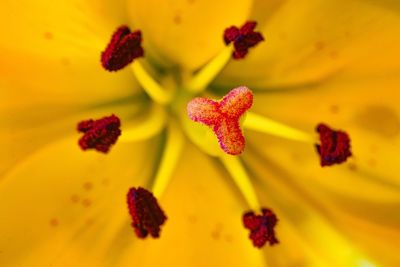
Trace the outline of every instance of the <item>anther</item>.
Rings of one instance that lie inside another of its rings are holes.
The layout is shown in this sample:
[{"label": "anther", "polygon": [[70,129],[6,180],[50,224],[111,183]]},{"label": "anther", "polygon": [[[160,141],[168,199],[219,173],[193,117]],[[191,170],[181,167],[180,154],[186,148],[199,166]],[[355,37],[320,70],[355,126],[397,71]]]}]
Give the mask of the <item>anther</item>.
[{"label": "anther", "polygon": [[187,108],[188,115],[190,119],[196,122],[199,122],[212,128],[218,139],[221,148],[227,153],[233,155],[237,155],[243,152],[245,145],[245,140],[239,125],[239,118],[252,106],[253,100],[253,95],[250,89],[244,86],[242,86],[231,90],[220,102],[204,98],[195,98],[188,103]]},{"label": "anther", "polygon": [[350,150],[350,139],[347,133],[341,131],[337,131],[332,129],[328,126],[322,123],[317,126],[316,130],[320,136],[320,144],[316,144],[316,148],[320,156],[320,162],[321,166],[329,166],[335,164],[339,164],[346,161],[352,154]]},{"label": "anther", "polygon": [[255,21],[247,21],[240,29],[235,26],[228,27],[224,32],[224,41],[226,45],[227,45],[233,42],[234,47],[234,51],[232,55],[234,59],[241,59],[245,57],[248,53],[248,49],[255,46],[260,42],[264,40],[264,38],[260,32],[255,32],[254,30],[257,24]]},{"label": "anther", "polygon": [[118,138],[121,133],[120,126],[120,119],[113,114],[110,116],[106,117],[96,120],[91,119],[79,122],[77,126],[77,130],[85,135],[80,138],[78,143],[82,150],[94,149],[100,152],[107,153],[112,145],[115,144]]},{"label": "anther", "polygon": [[141,31],[139,30],[132,32],[130,30],[127,26],[123,25],[118,28],[117,29],[112,36],[110,41],[105,50],[102,52],[101,57],[102,66],[109,71],[116,71],[121,69],[132,62],[136,58],[144,56],[144,51],[141,45],[142,40]]},{"label": "anther", "polygon": [[131,216],[132,220],[132,227],[134,228],[136,235],[140,238],[145,238],[150,233],[151,237],[158,238],[161,230],[159,226],[163,225],[167,218],[163,211],[160,207],[156,199],[151,192],[143,188],[139,187],[137,188],[130,188],[127,195],[127,200],[129,212]]},{"label": "anther", "polygon": [[254,246],[260,248],[264,246],[268,242],[271,246],[280,242],[276,239],[274,228],[278,221],[276,216],[271,209],[263,208],[261,215],[255,215],[253,211],[246,212],[243,216],[243,223],[245,227],[251,231],[249,237],[252,241]]}]

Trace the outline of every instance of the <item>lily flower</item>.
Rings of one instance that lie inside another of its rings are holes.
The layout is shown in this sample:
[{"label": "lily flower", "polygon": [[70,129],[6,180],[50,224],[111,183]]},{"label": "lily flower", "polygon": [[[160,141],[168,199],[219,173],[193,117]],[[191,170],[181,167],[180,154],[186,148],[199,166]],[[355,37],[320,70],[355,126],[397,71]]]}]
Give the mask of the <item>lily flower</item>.
[{"label": "lily flower", "polygon": [[144,266],[348,266],[367,267],[400,266],[400,226],[400,188],[398,151],[400,143],[400,4],[395,1],[352,0],[348,1],[326,0],[216,1],[204,0],[28,1],[2,1],[0,39],[1,141],[0,174],[0,266]]}]

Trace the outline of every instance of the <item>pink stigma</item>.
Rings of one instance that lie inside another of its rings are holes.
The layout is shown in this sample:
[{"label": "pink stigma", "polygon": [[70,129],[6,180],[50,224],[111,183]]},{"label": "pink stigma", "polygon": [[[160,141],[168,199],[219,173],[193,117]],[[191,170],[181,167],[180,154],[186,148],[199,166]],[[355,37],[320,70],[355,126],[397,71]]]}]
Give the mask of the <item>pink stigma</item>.
[{"label": "pink stigma", "polygon": [[190,119],[196,122],[199,122],[212,128],[218,139],[221,148],[227,153],[233,155],[238,155],[243,152],[245,145],[245,140],[239,125],[239,118],[252,106],[253,100],[253,95],[250,89],[244,86],[242,86],[231,90],[227,95],[225,95],[220,102],[204,98],[195,98],[190,101],[187,106],[187,112]]},{"label": "pink stigma", "polygon": [[346,161],[352,154],[350,150],[350,139],[347,133],[340,131],[333,130],[328,126],[322,123],[319,123],[316,129],[320,136],[320,142],[322,143],[316,145],[317,151],[320,156],[320,162],[321,166],[330,166],[334,164],[339,164]]},{"label": "pink stigma", "polygon": [[136,235],[140,238],[145,238],[150,233],[151,237],[158,238],[161,230],[159,226],[163,225],[167,218],[162,210],[153,194],[144,188],[138,187],[129,189],[127,196],[127,201],[129,210],[132,220],[132,227],[134,228]]},{"label": "pink stigma", "polygon": [[234,59],[238,60],[244,58],[248,53],[248,49],[255,46],[260,42],[264,40],[264,38],[260,32],[255,32],[254,30],[257,24],[255,21],[247,21],[240,29],[235,26],[228,27],[224,32],[224,41],[226,45],[227,45],[233,42],[234,46],[234,51],[232,55]]},{"label": "pink stigma", "polygon": [[118,28],[117,29],[112,36],[110,41],[105,50],[102,52],[101,57],[102,66],[109,71],[116,71],[121,69],[132,62],[136,58],[144,56],[144,51],[141,45],[142,39],[140,29],[132,33],[128,27],[123,25]]},{"label": "pink stigma", "polygon": [[249,211],[243,215],[243,223],[245,227],[251,231],[249,237],[252,241],[254,246],[260,248],[264,246],[268,242],[271,246],[280,242],[276,238],[274,228],[278,221],[276,216],[271,209],[262,208],[262,215],[255,215],[253,211]]},{"label": "pink stigma", "polygon": [[120,126],[120,119],[113,114],[113,115],[96,120],[91,119],[80,122],[77,126],[78,131],[85,134],[79,139],[79,145],[82,150],[94,149],[100,152],[107,153],[112,145],[115,144],[118,138],[121,133]]}]

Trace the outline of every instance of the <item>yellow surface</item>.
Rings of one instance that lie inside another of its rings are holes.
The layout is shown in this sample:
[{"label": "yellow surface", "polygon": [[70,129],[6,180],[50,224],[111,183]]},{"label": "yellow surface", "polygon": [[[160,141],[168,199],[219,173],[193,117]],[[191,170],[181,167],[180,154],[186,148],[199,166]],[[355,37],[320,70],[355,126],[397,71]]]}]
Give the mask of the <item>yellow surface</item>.
[{"label": "yellow surface", "polygon": [[[307,0],[211,1],[202,0],[96,1],[60,0],[16,1],[4,0],[0,9],[0,148],[0,267],[139,266],[261,266],[284,267],[289,266],[400,267],[400,180],[399,176],[400,110],[400,2],[388,0]],[[246,148],[240,159],[240,168],[249,178],[245,187],[235,185],[232,172],[217,159],[223,155],[211,130],[181,117],[180,126],[185,135],[180,159],[164,186],[165,191],[158,200],[168,217],[158,240],[139,240],[134,234],[126,205],[126,193],[131,186],[149,187],[156,174],[165,140],[161,134],[163,127],[169,127],[170,117],[185,114],[184,98],[172,100],[180,105],[166,109],[155,119],[151,99],[140,86],[130,68],[114,73],[105,72],[100,65],[100,55],[115,28],[124,23],[143,32],[146,64],[154,64],[155,80],[160,81],[165,73],[179,82],[223,51],[222,32],[225,27],[242,24],[248,16],[259,20],[266,41],[251,49],[248,57],[240,62],[231,60],[204,94],[218,95],[244,84],[254,91],[254,103],[251,112],[311,135],[315,134],[314,128],[320,121],[349,132],[354,156],[345,164],[321,169],[314,145],[265,134],[267,127],[260,118],[253,128],[245,130]],[[79,150],[76,123],[84,119],[101,117],[113,113],[121,117],[122,137],[137,142],[118,142],[107,155]],[[276,231],[280,244],[259,250],[253,247],[241,222],[241,215],[250,208],[243,195],[247,191],[262,206],[273,208],[279,219]],[[149,126],[148,133],[143,127],[147,122]]]}]

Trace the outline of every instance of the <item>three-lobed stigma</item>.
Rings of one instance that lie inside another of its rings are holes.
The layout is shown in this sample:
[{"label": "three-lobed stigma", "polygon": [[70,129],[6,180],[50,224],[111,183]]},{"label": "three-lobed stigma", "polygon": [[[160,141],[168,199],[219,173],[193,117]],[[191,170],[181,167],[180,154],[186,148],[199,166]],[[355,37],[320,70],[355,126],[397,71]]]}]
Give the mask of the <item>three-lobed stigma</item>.
[{"label": "three-lobed stigma", "polygon": [[196,122],[199,122],[212,128],[219,141],[220,146],[227,154],[234,155],[238,155],[243,152],[245,145],[245,139],[240,128],[239,121],[240,117],[252,106],[253,100],[253,94],[249,88],[242,86],[231,90],[228,94],[223,97],[221,101],[216,101],[200,97],[192,99],[187,106],[187,112],[190,119]]},{"label": "three-lobed stigma", "polygon": [[79,122],[77,126],[78,131],[85,134],[79,139],[78,143],[82,150],[94,149],[100,152],[107,153],[112,145],[116,143],[117,140],[121,133],[120,127],[121,123],[119,118],[113,114],[110,116],[95,120],[91,119]]},{"label": "three-lobed stigma", "polygon": [[140,238],[145,238],[149,234],[154,238],[158,238],[160,235],[161,227],[165,222],[167,218],[165,214],[158,204],[157,200],[152,193],[141,187],[136,188],[130,188],[127,195],[127,201],[129,212],[131,216],[132,222],[132,227],[134,228],[136,235]]},{"label": "three-lobed stigma", "polygon": [[350,140],[349,136],[346,132],[334,130],[325,124],[321,123],[317,125],[316,130],[319,134],[320,140],[320,144],[317,144],[316,147],[317,151],[320,156],[320,162],[321,166],[330,166],[335,164],[339,164],[345,162],[352,154],[350,150]]},{"label": "three-lobed stigma", "polygon": [[144,51],[141,45],[142,39],[142,35],[140,30],[131,32],[128,26],[122,25],[116,30],[112,36],[110,41],[106,48],[101,55],[101,61],[102,65],[106,70],[111,71],[115,71],[119,70],[123,68],[129,64],[136,58],[144,56]]},{"label": "three-lobed stigma", "polygon": [[228,28],[224,31],[224,41],[226,45],[227,45],[233,42],[234,47],[234,51],[232,55],[234,59],[238,60],[239,59],[243,59],[248,53],[249,48],[256,46],[260,42],[264,40],[264,38],[261,33],[254,31],[257,24],[255,21],[247,21],[240,29],[236,26],[232,26]]},{"label": "three-lobed stigma", "polygon": [[263,207],[261,215],[257,215],[252,211],[246,212],[243,216],[243,223],[245,227],[251,231],[249,237],[252,241],[254,246],[260,248],[264,246],[268,242],[271,246],[279,242],[276,237],[274,228],[276,225],[278,220],[276,215],[274,214],[272,210]]}]

